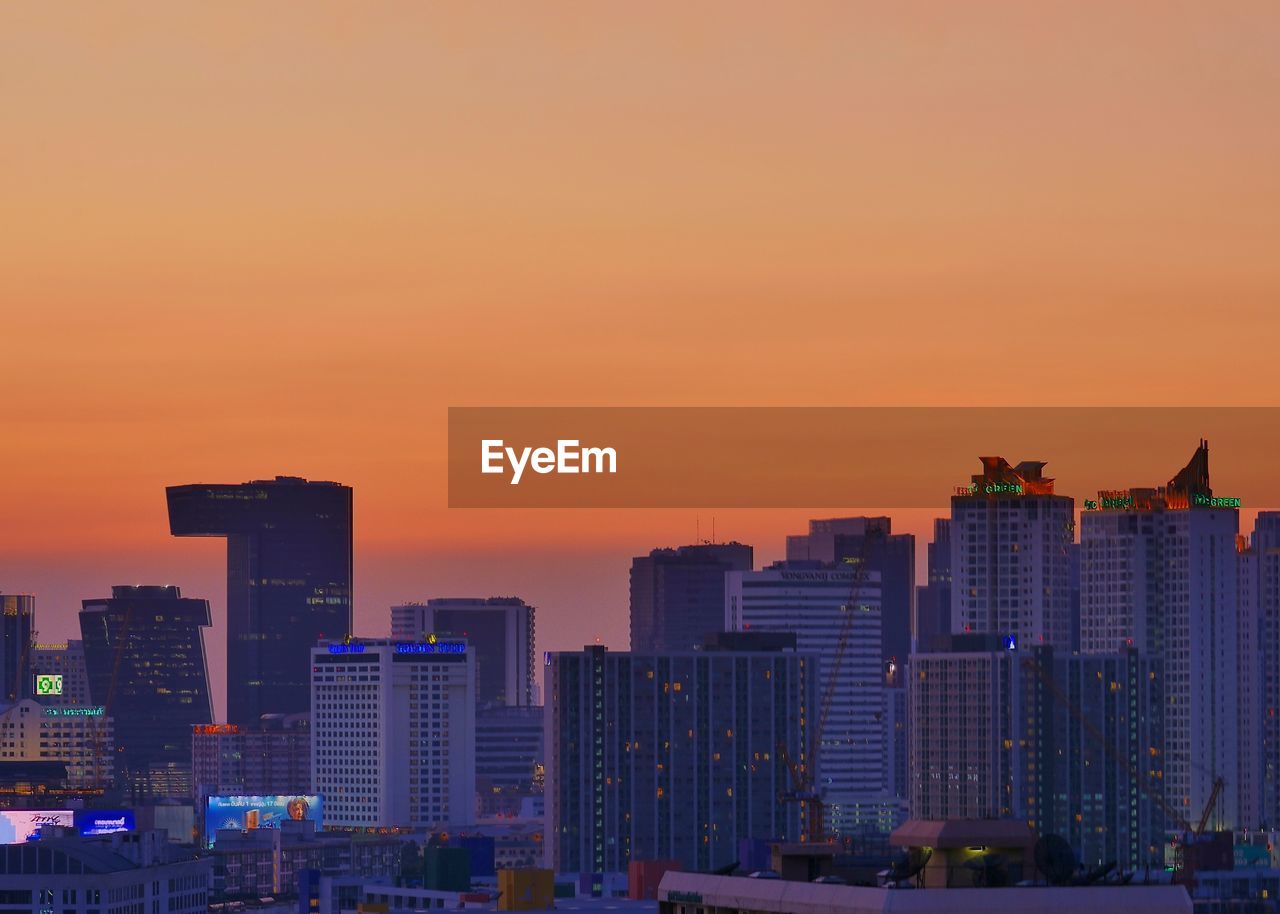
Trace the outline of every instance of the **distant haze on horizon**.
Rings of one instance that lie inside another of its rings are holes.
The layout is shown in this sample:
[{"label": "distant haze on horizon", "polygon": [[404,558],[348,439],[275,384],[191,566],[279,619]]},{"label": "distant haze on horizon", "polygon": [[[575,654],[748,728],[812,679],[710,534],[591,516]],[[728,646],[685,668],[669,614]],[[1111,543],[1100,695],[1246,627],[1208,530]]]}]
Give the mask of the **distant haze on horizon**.
[{"label": "distant haze on horizon", "polygon": [[[446,595],[519,594],[539,606],[539,650],[625,642],[628,557],[711,533],[755,545],[758,565],[783,555],[785,534],[842,511],[450,511],[445,507],[445,416],[448,405],[1269,404],[1280,402],[1272,368],[1280,332],[1280,117],[1280,16],[1273,3],[1051,3],[706,4],[480,6],[316,3],[293,7],[137,3],[8,5],[0,9],[0,91],[9,141],[0,150],[0,505],[0,590],[36,592],[42,640],[73,636],[79,600],[104,595],[112,583],[172,583],[225,609],[224,542],[169,537],[163,487],[287,474],[342,481],[356,488],[356,630],[385,633],[389,604]],[[924,538],[969,464],[939,482],[938,511],[895,512],[895,528]],[[1185,452],[1152,454],[1150,481],[1158,484],[1186,461],[1198,432],[1190,428]],[[219,705],[224,628],[208,638]]]}]

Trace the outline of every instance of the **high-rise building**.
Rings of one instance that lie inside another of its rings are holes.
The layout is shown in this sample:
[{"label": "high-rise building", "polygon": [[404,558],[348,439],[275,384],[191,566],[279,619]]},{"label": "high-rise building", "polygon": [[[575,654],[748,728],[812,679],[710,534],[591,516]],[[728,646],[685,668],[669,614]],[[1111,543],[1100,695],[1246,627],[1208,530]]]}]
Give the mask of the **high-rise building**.
[{"label": "high-rise building", "polygon": [[911,534],[893,534],[891,517],[847,517],[810,520],[808,534],[786,536],[787,557],[788,561],[815,561],[836,566],[850,559],[866,561],[868,568],[879,574],[881,585],[881,614],[882,660],[886,665],[890,663],[904,664],[911,651],[912,620],[916,612],[916,582],[915,537]]},{"label": "high-rise building", "polygon": [[1081,644],[1083,653],[1113,652],[1130,646],[1163,661],[1168,708],[1165,724],[1166,753],[1164,773],[1167,799],[1193,825],[1212,797],[1216,779],[1224,779],[1209,821],[1213,828],[1257,827],[1242,817],[1240,790],[1240,683],[1239,499],[1214,497],[1209,481],[1207,442],[1202,442],[1189,463],[1163,487],[1104,491],[1084,505],[1081,535]]},{"label": "high-rise building", "polygon": [[195,795],[198,800],[214,795],[272,796],[290,794],[306,795],[311,793],[311,740],[309,715],[267,715],[253,728],[232,724],[202,724],[192,727],[192,760]]},{"label": "high-rise building", "polygon": [[913,774],[910,803],[913,817],[921,819],[1015,819],[1028,822],[1039,834],[1059,834],[1071,844],[1081,861],[1092,867],[1116,860],[1124,869],[1162,864],[1167,821],[1163,814],[1163,681],[1160,661],[1143,658],[1135,649],[1097,657],[1059,653],[1050,648],[1015,649],[1004,635],[951,635],[944,651],[913,655],[909,667],[910,756]]},{"label": "high-rise building", "polygon": [[[1231,778],[1238,784],[1239,821],[1264,826],[1273,820],[1266,815],[1265,754],[1269,726],[1265,714],[1267,661],[1276,657],[1275,649],[1268,651],[1264,641],[1267,622],[1263,614],[1262,577],[1265,560],[1259,549],[1243,536],[1239,538],[1237,582],[1238,598],[1236,651],[1237,673],[1237,725],[1238,745],[1236,770]],[[1255,538],[1259,527],[1266,523],[1261,519],[1255,527]]]},{"label": "high-rise building", "polygon": [[310,677],[308,661],[310,647],[321,639],[342,639],[352,631],[352,490],[346,486],[291,477],[279,477],[236,485],[195,484],[167,488],[171,533],[176,536],[224,536],[227,540],[227,721],[252,727],[263,714],[294,714],[309,711]]},{"label": "high-rise building", "polygon": [[30,652],[33,641],[34,623],[34,596],[22,594],[0,594],[0,701],[13,702],[31,695],[30,668]]},{"label": "high-rise building", "polygon": [[[862,572],[850,565],[827,566],[820,562],[778,562],[763,570],[729,572],[726,585],[726,622],[730,628],[743,631],[795,633],[798,650],[820,657],[820,694],[829,701],[829,709],[818,709],[818,716],[826,718],[817,757],[822,776],[819,785],[828,815],[827,829],[841,835],[891,831],[900,817],[898,802],[884,794],[887,733],[883,717],[885,678],[881,655],[880,583],[877,571]],[[855,614],[842,655],[838,644],[850,612]]]},{"label": "high-rise building", "polygon": [[419,829],[465,826],[475,821],[475,667],[471,649],[464,641],[364,639],[323,643],[312,648],[312,787],[325,798],[325,825],[353,829],[378,828]]},{"label": "high-rise building", "polygon": [[479,817],[519,815],[525,798],[540,796],[543,791],[545,767],[543,708],[539,706],[523,707],[493,706],[477,712],[475,763],[476,767],[477,809]]},{"label": "high-rise building", "polygon": [[535,639],[535,608],[516,597],[493,597],[489,598],[443,598],[391,607],[391,635],[393,640],[420,641],[433,635],[465,638],[476,666],[476,699],[478,707],[499,706],[527,706],[535,704],[534,661]]},{"label": "high-rise building", "polygon": [[72,791],[100,792],[109,789],[113,782],[114,745],[111,720],[100,706],[46,706],[31,698],[9,705],[0,705],[0,761],[59,762],[65,764],[67,773],[66,788]]},{"label": "high-rise building", "polygon": [[710,543],[652,550],[648,555],[633,558],[630,574],[630,645],[633,652],[656,653],[691,650],[700,645],[707,634],[724,631],[725,573],[731,571],[749,571],[753,566],[752,546],[733,542],[722,544]]},{"label": "high-rise building", "polygon": [[970,485],[959,488],[951,500],[952,633],[989,633],[1010,637],[1020,646],[1048,645],[1068,652],[1072,646],[1072,584],[1070,547],[1075,537],[1074,500],[1054,493],[1054,480],[1043,476],[1044,462],[1025,461],[1013,467],[1001,457],[982,457],[983,473],[973,475]]},{"label": "high-rise building", "polygon": [[204,599],[184,598],[175,586],[115,586],[109,599],[85,600],[79,618],[92,699],[114,719],[117,747],[117,782],[135,798],[191,796],[191,726],[212,722],[212,709],[202,629],[211,624],[209,605]]},{"label": "high-rise building", "polygon": [[1280,823],[1280,511],[1265,511],[1258,514],[1249,543],[1249,564],[1242,590],[1248,589],[1257,616],[1260,665],[1258,691],[1260,730],[1260,754],[1261,818],[1270,828]]},{"label": "high-rise building", "polygon": [[941,636],[948,636],[951,632],[952,617],[951,608],[952,571],[951,562],[951,521],[947,518],[936,518],[934,522],[933,538],[927,546],[927,583],[917,589],[917,619],[913,635],[914,639],[913,652],[926,652],[932,649],[933,642]]},{"label": "high-rise building", "polygon": [[738,860],[739,840],[762,837],[796,841],[802,834],[801,804],[786,801],[791,787],[783,746],[800,761],[818,694],[814,671],[816,656],[777,647],[776,637],[714,643],[706,650],[657,654],[611,653],[599,645],[550,655],[546,675],[547,815],[547,865],[561,872],[596,873],[626,871],[631,860],[676,859],[687,869],[708,871]]},{"label": "high-rise building", "polygon": [[82,641],[74,639],[59,643],[35,643],[31,655],[31,673],[33,678],[43,676],[55,678],[37,683],[41,687],[34,693],[42,705],[88,706],[92,704]]}]

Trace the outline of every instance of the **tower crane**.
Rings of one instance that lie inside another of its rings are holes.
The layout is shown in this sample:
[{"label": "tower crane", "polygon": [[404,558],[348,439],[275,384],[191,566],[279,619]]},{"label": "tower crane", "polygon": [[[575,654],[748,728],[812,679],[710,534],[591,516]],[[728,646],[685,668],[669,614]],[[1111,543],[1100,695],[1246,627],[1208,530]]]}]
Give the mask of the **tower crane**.
[{"label": "tower crane", "polygon": [[858,605],[867,576],[870,535],[864,535],[858,558],[847,557],[842,561],[853,569],[848,599],[841,608],[844,613],[830,669],[825,672],[825,682],[816,724],[811,730],[808,751],[796,759],[783,741],[778,742],[778,751],[788,771],[791,789],[780,797],[785,801],[801,803],[803,812],[804,839],[812,843],[826,843],[825,806],[820,789],[815,782],[815,769],[850,639],[856,624]]}]

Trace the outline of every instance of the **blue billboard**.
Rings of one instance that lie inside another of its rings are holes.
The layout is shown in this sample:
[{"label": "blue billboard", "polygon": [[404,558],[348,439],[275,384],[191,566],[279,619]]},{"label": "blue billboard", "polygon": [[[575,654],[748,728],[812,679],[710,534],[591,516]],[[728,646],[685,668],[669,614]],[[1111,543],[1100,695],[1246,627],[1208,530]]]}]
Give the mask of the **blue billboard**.
[{"label": "blue billboard", "polygon": [[317,795],[277,795],[273,796],[210,796],[207,800],[205,822],[205,838],[208,847],[213,847],[218,830],[252,831],[256,829],[279,828],[286,820],[314,822],[318,831],[322,826],[322,797]]},{"label": "blue billboard", "polygon": [[73,814],[74,826],[81,836],[93,836],[136,830],[136,822],[133,810],[75,810]]}]

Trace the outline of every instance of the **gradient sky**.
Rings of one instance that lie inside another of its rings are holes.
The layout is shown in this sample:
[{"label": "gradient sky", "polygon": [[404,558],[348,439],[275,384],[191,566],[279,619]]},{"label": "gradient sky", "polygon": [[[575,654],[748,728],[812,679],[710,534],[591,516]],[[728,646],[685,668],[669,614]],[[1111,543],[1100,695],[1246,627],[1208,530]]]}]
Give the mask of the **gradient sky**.
[{"label": "gradient sky", "polygon": [[[343,480],[357,488],[357,629],[383,632],[390,602],[439,595],[517,593],[538,604],[540,648],[625,643],[627,556],[694,537],[693,512],[450,511],[445,508],[445,407],[457,404],[1273,404],[1280,293],[1280,15],[1274,3],[1076,2],[949,3],[449,4],[56,3],[0,6],[0,590],[36,592],[43,641],[73,634],[78,601],[122,582],[173,582],[223,608],[222,543],[168,538],[162,486],[286,474]],[[717,533],[753,542],[767,560],[807,512],[720,512]],[[1182,453],[1152,459],[1156,482],[1186,461]],[[905,528],[925,530],[929,512],[916,512]],[[209,643],[220,668],[221,627]],[[955,479],[939,480],[939,507]]]}]

